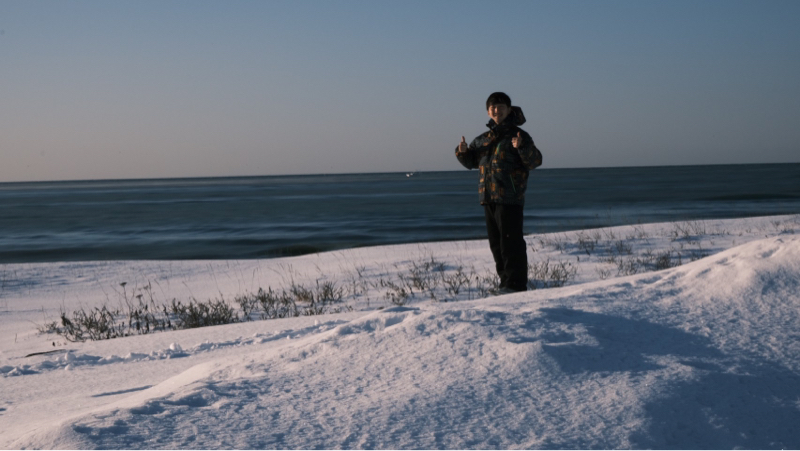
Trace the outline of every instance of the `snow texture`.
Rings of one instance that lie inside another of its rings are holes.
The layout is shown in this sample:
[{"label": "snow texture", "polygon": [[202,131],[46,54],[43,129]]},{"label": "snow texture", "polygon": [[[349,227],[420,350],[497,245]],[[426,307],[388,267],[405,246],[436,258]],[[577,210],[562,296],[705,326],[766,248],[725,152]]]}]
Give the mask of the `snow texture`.
[{"label": "snow texture", "polygon": [[375,288],[379,279],[433,254],[451,270],[467,261],[480,271],[492,266],[486,241],[377,247],[282,259],[244,262],[120,262],[5,265],[0,271],[6,280],[0,301],[0,448],[376,448],[556,448],[757,449],[800,448],[800,239],[797,215],[677,225],[659,224],[603,230],[609,239],[658,251],[700,248],[705,256],[685,259],[680,266],[617,277],[608,274],[608,263],[576,241],[592,231],[527,237],[532,260],[570,261],[579,271],[567,286],[485,298],[463,291],[461,300],[416,296],[405,306],[395,306],[381,298],[351,295],[354,311],[341,314],[259,321],[83,343],[67,343],[55,335],[38,333],[35,328],[60,310],[98,305],[113,299],[113,295],[156,280],[166,299],[188,290],[197,300],[225,296],[287,281],[342,280],[358,271]]}]

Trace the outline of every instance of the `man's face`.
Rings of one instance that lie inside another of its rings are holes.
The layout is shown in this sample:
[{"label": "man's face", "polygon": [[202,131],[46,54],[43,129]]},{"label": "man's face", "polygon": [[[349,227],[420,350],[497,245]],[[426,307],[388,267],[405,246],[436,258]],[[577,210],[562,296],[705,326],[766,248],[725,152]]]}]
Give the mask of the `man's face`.
[{"label": "man's face", "polygon": [[493,119],[496,124],[500,124],[509,114],[511,110],[509,106],[505,104],[494,104],[489,106],[488,111],[487,111],[490,118]]}]

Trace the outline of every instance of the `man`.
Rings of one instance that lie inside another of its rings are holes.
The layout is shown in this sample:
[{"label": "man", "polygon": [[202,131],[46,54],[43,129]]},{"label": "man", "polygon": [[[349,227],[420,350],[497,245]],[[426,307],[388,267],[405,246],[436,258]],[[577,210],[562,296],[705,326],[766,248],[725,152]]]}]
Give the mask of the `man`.
[{"label": "man", "polygon": [[523,218],[524,198],[529,172],[542,164],[542,156],[529,134],[518,127],[526,121],[520,107],[512,106],[510,98],[503,92],[495,92],[487,98],[486,107],[490,120],[487,126],[490,130],[477,137],[468,146],[463,135],[456,151],[456,156],[461,164],[468,169],[480,168],[479,197],[484,208],[489,241],[500,282],[498,292],[502,294],[527,290],[528,274],[526,243],[523,237]]}]

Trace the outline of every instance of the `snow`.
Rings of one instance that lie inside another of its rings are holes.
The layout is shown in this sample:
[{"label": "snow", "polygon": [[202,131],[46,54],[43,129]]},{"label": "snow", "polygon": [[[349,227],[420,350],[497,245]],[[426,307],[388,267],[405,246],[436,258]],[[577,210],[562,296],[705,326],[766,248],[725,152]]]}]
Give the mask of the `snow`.
[{"label": "snow", "polygon": [[[406,279],[425,262],[438,262],[442,274],[454,274],[460,266],[474,281],[493,267],[485,240],[384,246],[261,261],[123,261],[1,265],[0,276],[0,448],[790,448],[800,447],[800,215],[642,225],[528,236],[530,263],[558,265],[575,271],[565,286],[483,298],[476,282],[454,294],[444,287],[417,290],[405,306],[391,304],[381,281]],[[36,330],[63,311],[122,303],[146,292],[160,301],[227,298],[269,287],[312,286],[330,280],[345,290],[345,302],[354,309],[344,313],[259,321],[78,343]],[[652,258],[670,251],[673,267],[654,271]]]}]

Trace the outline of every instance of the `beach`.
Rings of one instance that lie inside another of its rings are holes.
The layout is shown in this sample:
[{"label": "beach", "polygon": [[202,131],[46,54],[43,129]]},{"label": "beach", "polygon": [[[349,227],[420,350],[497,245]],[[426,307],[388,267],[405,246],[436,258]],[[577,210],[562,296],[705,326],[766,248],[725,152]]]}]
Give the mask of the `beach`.
[{"label": "beach", "polygon": [[[528,292],[499,296],[491,294],[493,261],[486,240],[431,242],[354,248],[284,258],[233,260],[92,261],[2,264],[0,277],[0,448],[489,448],[800,448],[800,326],[800,215],[749,218],[701,220],[631,225],[526,235],[531,279]],[[324,314],[261,320],[257,311],[230,324],[75,342],[45,328],[64,314],[104,307],[122,310],[143,300],[158,305],[218,300],[237,308],[237,299],[263,291],[319,293],[322,286],[339,297]]]}]

